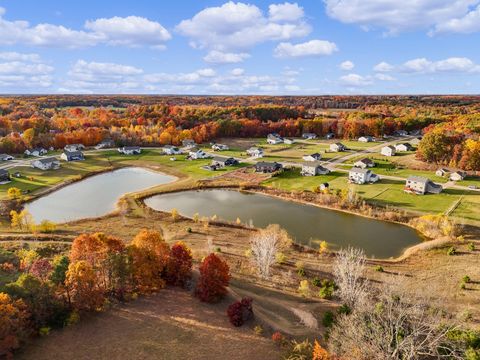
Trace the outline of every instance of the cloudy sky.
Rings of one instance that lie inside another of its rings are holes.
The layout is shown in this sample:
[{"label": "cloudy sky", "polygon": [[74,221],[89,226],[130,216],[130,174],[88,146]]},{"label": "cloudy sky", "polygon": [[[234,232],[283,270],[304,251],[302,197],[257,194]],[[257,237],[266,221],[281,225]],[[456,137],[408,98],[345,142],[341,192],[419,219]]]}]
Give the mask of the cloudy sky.
[{"label": "cloudy sky", "polygon": [[193,94],[411,94],[480,93],[480,0],[306,0],[287,2],[255,0],[239,2],[193,0],[161,1],[114,1],[0,0],[0,93],[114,93]]}]

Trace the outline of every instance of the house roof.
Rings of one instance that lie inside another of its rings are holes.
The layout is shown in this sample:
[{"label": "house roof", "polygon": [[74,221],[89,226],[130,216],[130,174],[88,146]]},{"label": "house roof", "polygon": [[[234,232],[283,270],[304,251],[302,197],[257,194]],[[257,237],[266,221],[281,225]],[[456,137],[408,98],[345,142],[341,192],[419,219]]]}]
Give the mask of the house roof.
[{"label": "house roof", "polygon": [[363,163],[367,165],[369,164],[373,164],[374,163],[373,160],[372,160],[369,158],[364,158],[359,160],[356,162],[360,162]]},{"label": "house roof", "polygon": [[344,145],[342,143],[338,142],[335,143],[331,145],[335,145],[340,147],[344,147]]},{"label": "house roof", "polygon": [[309,167],[322,167],[323,169],[322,162],[318,161],[310,161],[308,162],[304,162],[303,161],[302,166]]},{"label": "house roof", "polygon": [[260,151],[263,151],[263,149],[259,147],[251,147],[247,150],[252,151],[258,151],[256,150]]},{"label": "house roof", "polygon": [[58,159],[54,157],[50,157],[46,158],[40,158],[33,161],[35,162],[37,161],[42,163],[45,164],[46,164],[54,162],[58,162]]},{"label": "house roof", "polygon": [[138,146],[125,146],[124,145],[123,150],[140,150],[140,147]]},{"label": "house roof", "polygon": [[254,165],[257,167],[281,167],[283,166],[279,163],[275,162],[259,162]]},{"label": "house roof", "polygon": [[389,146],[385,146],[381,149],[383,150],[384,149],[388,149],[386,148],[393,150],[395,150],[395,147],[391,145],[387,145]]},{"label": "house roof", "polygon": [[319,153],[315,153],[306,155],[304,156],[318,157],[322,155]]},{"label": "house roof", "polygon": [[409,176],[407,179],[407,181],[421,183],[427,184],[427,183],[431,181],[427,178],[418,176]]},{"label": "house roof", "polygon": [[372,171],[368,169],[365,169],[357,167],[353,167],[348,171],[351,172],[363,174],[366,174],[367,173]]},{"label": "house roof", "polygon": [[80,151],[72,151],[64,150],[63,153],[68,157],[83,156],[83,153]]},{"label": "house roof", "polygon": [[8,171],[4,169],[0,169],[0,176],[8,175],[9,173]]},{"label": "house roof", "polygon": [[235,160],[231,157],[217,156],[214,156],[212,160],[214,161],[221,162],[225,162],[229,160]]}]

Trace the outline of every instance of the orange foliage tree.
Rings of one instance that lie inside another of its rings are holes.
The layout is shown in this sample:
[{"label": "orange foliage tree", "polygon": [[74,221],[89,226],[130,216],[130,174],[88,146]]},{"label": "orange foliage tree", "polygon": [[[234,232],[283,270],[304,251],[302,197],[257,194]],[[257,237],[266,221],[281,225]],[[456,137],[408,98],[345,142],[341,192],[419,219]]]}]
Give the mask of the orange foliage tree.
[{"label": "orange foliage tree", "polygon": [[70,264],[66,276],[66,286],[68,287],[72,303],[73,308],[77,310],[86,310],[88,311],[95,310],[101,307],[105,300],[103,289],[98,284],[98,279],[94,270],[90,263],[84,260],[81,260]]},{"label": "orange foliage tree", "polygon": [[4,357],[11,358],[12,356],[11,352],[20,346],[20,340],[26,335],[25,330],[29,315],[26,310],[26,306],[23,300],[15,300],[5,293],[0,293],[0,358]]},{"label": "orange foliage tree", "polygon": [[202,301],[212,303],[218,301],[226,295],[227,291],[226,287],[228,286],[230,277],[228,264],[219,257],[212,253],[203,260],[199,269],[200,271],[200,276],[195,293],[198,298]]},{"label": "orange foliage tree", "polygon": [[327,351],[319,344],[317,340],[315,340],[314,345],[312,356],[312,360],[330,360],[330,357]]},{"label": "orange foliage tree", "polygon": [[129,248],[129,253],[133,280],[137,287],[141,291],[152,291],[165,287],[165,282],[163,275],[169,259],[170,251],[168,244],[163,239],[159,232],[151,230],[142,230],[133,240]]},{"label": "orange foliage tree", "polygon": [[166,279],[168,284],[178,286],[184,286],[187,281],[191,278],[192,268],[192,254],[190,249],[182,242],[178,242],[172,246],[169,259],[167,264],[166,273]]}]

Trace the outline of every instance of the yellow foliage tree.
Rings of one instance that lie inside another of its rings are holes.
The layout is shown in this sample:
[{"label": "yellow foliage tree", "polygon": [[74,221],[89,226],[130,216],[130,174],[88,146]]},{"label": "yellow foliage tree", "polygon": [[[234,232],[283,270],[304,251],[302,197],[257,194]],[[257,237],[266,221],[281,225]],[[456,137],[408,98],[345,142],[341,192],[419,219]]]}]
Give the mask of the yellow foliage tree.
[{"label": "yellow foliage tree", "polygon": [[22,191],[18,188],[16,187],[12,187],[7,190],[7,197],[11,200],[16,200],[21,199],[22,195]]}]

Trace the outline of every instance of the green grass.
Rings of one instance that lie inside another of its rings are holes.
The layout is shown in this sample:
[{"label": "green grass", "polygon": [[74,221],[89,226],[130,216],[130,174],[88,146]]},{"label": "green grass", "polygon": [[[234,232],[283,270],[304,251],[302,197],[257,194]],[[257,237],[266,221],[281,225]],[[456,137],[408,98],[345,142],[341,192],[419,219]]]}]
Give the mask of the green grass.
[{"label": "green grass", "polygon": [[357,141],[345,140],[347,141],[341,140],[339,141],[346,146],[347,146],[347,148],[354,150],[356,149],[363,150],[376,146],[380,145],[383,142],[370,142],[366,143]]},{"label": "green grass", "polygon": [[480,177],[472,176],[467,176],[464,180],[460,181],[457,182],[458,185],[465,186],[472,186],[470,185],[477,186],[479,189],[480,187]]},{"label": "green grass", "polygon": [[285,190],[311,190],[318,186],[322,183],[327,182],[332,183],[332,181],[340,177],[345,177],[345,174],[337,172],[333,172],[327,175],[313,176],[301,176],[299,168],[293,170],[285,171],[277,176],[271,178],[263,183],[264,185],[273,187]]}]

